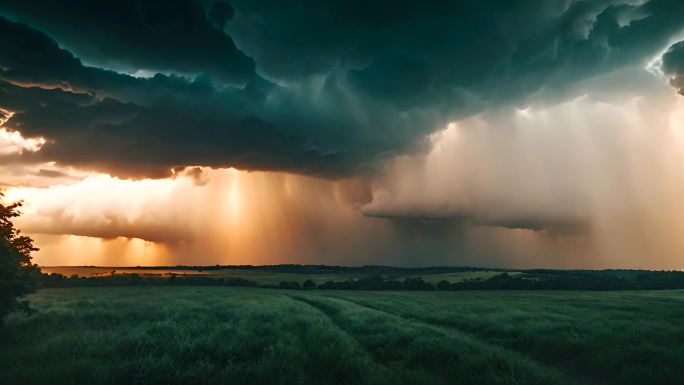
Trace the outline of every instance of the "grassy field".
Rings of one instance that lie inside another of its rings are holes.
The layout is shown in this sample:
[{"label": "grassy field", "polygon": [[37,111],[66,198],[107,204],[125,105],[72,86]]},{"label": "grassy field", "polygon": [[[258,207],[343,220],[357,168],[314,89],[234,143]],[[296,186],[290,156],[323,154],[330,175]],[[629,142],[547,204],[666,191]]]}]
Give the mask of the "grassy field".
[{"label": "grassy field", "polygon": [[216,287],[127,287],[42,290],[29,298],[37,312],[31,315],[11,314],[0,337],[0,382],[8,384],[447,384],[680,384],[684,373],[684,291],[619,292],[369,292],[301,291]]}]

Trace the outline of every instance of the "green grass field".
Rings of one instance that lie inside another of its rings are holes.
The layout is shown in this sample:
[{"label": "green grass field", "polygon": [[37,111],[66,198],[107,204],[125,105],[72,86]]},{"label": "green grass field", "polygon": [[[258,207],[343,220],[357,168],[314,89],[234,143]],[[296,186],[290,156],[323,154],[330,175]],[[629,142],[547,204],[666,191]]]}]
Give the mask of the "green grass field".
[{"label": "green grass field", "polygon": [[37,311],[31,315],[11,314],[0,337],[0,384],[438,384],[680,384],[684,375],[684,291],[620,292],[422,292],[296,291],[217,287],[126,287],[41,290],[29,298]]}]

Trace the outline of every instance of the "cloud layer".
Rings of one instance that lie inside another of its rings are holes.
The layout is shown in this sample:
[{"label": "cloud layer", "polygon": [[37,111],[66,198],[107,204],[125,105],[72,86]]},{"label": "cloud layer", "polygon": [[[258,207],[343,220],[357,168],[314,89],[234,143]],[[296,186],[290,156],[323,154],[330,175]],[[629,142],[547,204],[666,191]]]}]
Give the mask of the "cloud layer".
[{"label": "cloud layer", "polygon": [[666,75],[670,76],[670,81],[673,87],[675,87],[681,95],[684,95],[684,41],[681,41],[668,48],[667,52],[662,56],[662,69]]},{"label": "cloud layer", "polygon": [[663,0],[455,2],[425,1],[402,7],[395,2],[325,1],[280,1],[130,0],[116,3],[0,0],[0,185],[8,189],[7,198],[27,200],[20,226],[40,240],[42,264],[65,264],[73,250],[81,250],[83,264],[96,254],[100,264],[127,264],[222,263],[325,263],[458,264],[539,267],[683,267],[677,258],[684,250],[678,236],[684,229],[678,201],[684,189],[684,136],[682,94],[684,87],[684,2]]},{"label": "cloud layer", "polygon": [[[115,6],[87,1],[64,3],[57,1],[33,2],[2,0],[0,6],[0,108],[15,113],[4,127],[49,140],[43,150],[20,161],[49,161],[130,177],[166,177],[173,167],[196,165],[261,170],[277,170],[332,178],[376,172],[380,163],[392,155],[426,149],[426,136],[452,121],[505,105],[525,106],[538,100],[561,100],[578,95],[573,83],[654,59],[684,27],[684,3],[667,1],[596,1],[508,2],[505,7],[476,2],[422,2],[411,7],[396,7],[393,3],[337,2],[300,2],[284,8],[280,2],[128,1]],[[667,59],[664,69],[676,71]]]},{"label": "cloud layer", "polygon": [[[41,241],[40,263],[48,264],[127,264],[304,263],[359,264],[374,263],[416,265],[453,264],[487,266],[588,268],[682,268],[684,217],[680,203],[684,188],[684,100],[673,94],[666,82],[608,101],[587,96],[549,107],[540,106],[494,111],[454,123],[430,137],[430,150],[424,154],[397,156],[385,163],[380,175],[332,181],[277,172],[253,172],[195,167],[174,170],[175,179],[130,181],[103,175],[86,176],[82,181],[43,188],[16,187],[7,191],[8,200],[25,199],[27,205],[18,225]],[[636,77],[629,71],[620,77]],[[642,70],[644,78],[654,77]]]}]

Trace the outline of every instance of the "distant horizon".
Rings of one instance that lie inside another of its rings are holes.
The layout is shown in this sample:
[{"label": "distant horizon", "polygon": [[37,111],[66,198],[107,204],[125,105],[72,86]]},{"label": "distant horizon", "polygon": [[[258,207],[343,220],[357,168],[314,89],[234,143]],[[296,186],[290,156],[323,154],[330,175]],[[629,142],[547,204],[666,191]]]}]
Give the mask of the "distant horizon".
[{"label": "distant horizon", "polygon": [[87,265],[55,265],[47,266],[39,265],[40,268],[89,268],[136,269],[160,269],[183,268],[191,268],[195,269],[206,268],[256,267],[260,268],[265,267],[292,266],[315,267],[332,267],[351,268],[380,267],[406,269],[452,268],[457,269],[489,270],[498,271],[514,271],[537,270],[582,271],[580,270],[593,271],[605,271],[609,270],[632,271],[684,271],[684,269],[656,269],[634,268],[597,268],[593,269],[589,268],[545,268],[541,267],[519,268],[480,266],[450,265],[435,265],[413,266],[391,265],[377,265],[373,264],[361,265],[338,265],[304,264],[295,264],[286,263],[282,264],[250,265],[249,264],[235,265],[149,265],[123,266]]}]

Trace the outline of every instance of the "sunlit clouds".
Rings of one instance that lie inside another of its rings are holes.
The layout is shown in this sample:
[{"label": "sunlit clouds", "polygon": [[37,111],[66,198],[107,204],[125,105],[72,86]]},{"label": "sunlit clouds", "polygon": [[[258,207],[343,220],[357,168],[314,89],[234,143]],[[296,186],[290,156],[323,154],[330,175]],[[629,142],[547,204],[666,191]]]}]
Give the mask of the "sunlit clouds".
[{"label": "sunlit clouds", "polygon": [[[233,169],[223,170],[203,169],[207,183],[198,184],[193,176],[183,175],[173,179],[149,180],[123,180],[105,175],[92,176],[71,185],[59,185],[48,188],[14,188],[7,191],[7,200],[25,199],[26,207],[18,224],[31,233],[60,235],[68,234],[103,239],[101,248],[92,252],[112,255],[107,249],[115,248],[127,256],[133,255],[138,264],[146,264],[165,256],[167,263],[263,263],[302,258],[312,261],[327,247],[330,258],[342,258],[340,251],[349,249],[337,244],[341,234],[350,233],[346,242],[363,234],[354,234],[353,222],[362,219],[355,211],[338,201],[335,183],[311,178],[277,173],[239,172]],[[136,238],[154,245],[156,255],[151,259],[120,247],[121,238]],[[38,253],[40,263],[69,264],[77,260],[70,252],[75,237],[52,238],[52,245],[64,243],[63,258],[41,260],[46,251]],[[89,250],[93,250],[92,241],[84,240]],[[56,249],[51,247],[49,255],[54,256]],[[118,259],[112,258],[111,264],[119,264]]]},{"label": "sunlit clouds", "polygon": [[352,264],[368,263],[445,264],[575,267],[637,267],[682,268],[684,213],[680,200],[684,193],[684,102],[667,87],[647,97],[624,97],[608,103],[585,96],[551,106],[494,111],[451,123],[431,136],[427,153],[401,156],[388,160],[380,174],[337,180],[327,180],[276,172],[255,172],[197,167],[173,169],[174,178],[129,180],[101,174],[47,187],[16,187],[6,190],[7,201],[23,199],[26,204],[18,225],[35,237],[42,249],[37,255],[37,262],[48,265],[87,264],[116,265],[170,264],[319,263]]},{"label": "sunlit clouds", "polygon": [[320,264],[457,265],[571,268],[684,268],[684,205],[684,34],[684,2],[652,0],[510,2],[505,8],[494,2],[419,2],[408,8],[329,1],[310,7],[278,7],[276,3],[231,0],[231,13],[217,18],[210,2],[187,0],[165,9],[144,1],[131,8],[86,0],[66,3],[5,2],[0,10],[0,185],[7,201],[24,200],[23,215],[16,222],[41,248],[35,259],[43,265],[129,265],[309,263]]},{"label": "sunlit clouds", "polygon": [[41,138],[24,138],[20,132],[16,131],[11,131],[3,127],[4,123],[12,117],[13,113],[0,110],[0,157],[9,155],[20,154],[24,152],[35,152],[41,149],[41,148],[45,143],[45,139]]}]

